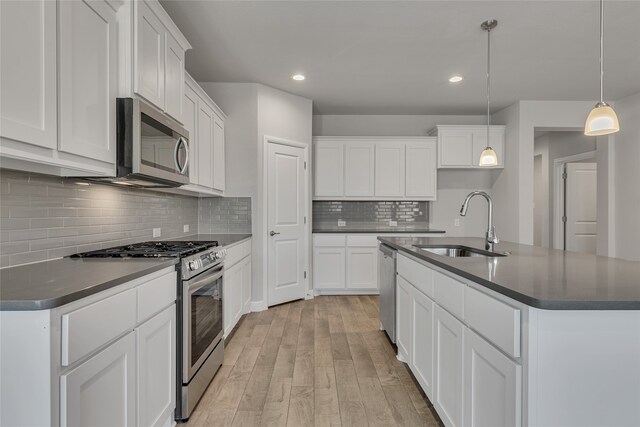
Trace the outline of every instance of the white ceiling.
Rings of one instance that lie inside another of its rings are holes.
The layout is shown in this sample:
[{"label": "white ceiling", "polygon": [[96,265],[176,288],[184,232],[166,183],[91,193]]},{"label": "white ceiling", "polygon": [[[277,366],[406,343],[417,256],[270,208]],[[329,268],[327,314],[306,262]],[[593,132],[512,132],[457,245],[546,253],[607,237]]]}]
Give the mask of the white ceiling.
[{"label": "white ceiling", "polygon": [[[556,1],[333,1],[221,1],[161,0],[163,5],[194,47],[187,54],[187,68],[197,81],[236,82],[257,82],[313,99],[315,114],[481,114],[485,111],[486,33],[479,28],[485,19],[498,19],[499,25],[492,33],[492,110],[496,111],[518,100],[596,100],[599,96],[598,75],[598,2],[590,0]],[[606,52],[605,99],[614,100],[640,91],[640,0],[619,1],[608,0],[605,4]],[[451,85],[447,78],[458,73],[464,75],[464,82]],[[305,82],[293,82],[289,76],[299,72],[308,76]]]}]

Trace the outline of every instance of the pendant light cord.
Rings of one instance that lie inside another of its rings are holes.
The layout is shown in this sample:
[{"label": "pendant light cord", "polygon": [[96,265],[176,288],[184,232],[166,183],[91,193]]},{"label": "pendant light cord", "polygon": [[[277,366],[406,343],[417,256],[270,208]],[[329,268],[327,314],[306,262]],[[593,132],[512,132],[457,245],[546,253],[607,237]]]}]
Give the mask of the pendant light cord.
[{"label": "pendant light cord", "polygon": [[600,0],[600,103],[604,102],[603,89],[604,65],[604,58],[603,60],[604,54],[604,0]]},{"label": "pendant light cord", "polygon": [[490,147],[489,133],[490,131],[490,34],[491,30],[489,27],[487,30],[488,35],[487,62],[487,138],[486,147]]}]

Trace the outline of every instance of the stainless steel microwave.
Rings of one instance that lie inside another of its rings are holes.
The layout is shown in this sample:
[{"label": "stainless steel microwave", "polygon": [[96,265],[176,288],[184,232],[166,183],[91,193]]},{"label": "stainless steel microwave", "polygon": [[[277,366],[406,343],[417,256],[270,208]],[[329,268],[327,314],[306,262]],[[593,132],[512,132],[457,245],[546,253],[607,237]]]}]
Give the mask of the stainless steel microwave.
[{"label": "stainless steel microwave", "polygon": [[116,136],[116,176],[111,178],[97,178],[101,181],[108,181],[114,183],[141,187],[162,188],[177,187],[189,183],[189,134],[179,123],[143,100],[135,98],[117,98],[116,103],[116,119],[117,123]]}]

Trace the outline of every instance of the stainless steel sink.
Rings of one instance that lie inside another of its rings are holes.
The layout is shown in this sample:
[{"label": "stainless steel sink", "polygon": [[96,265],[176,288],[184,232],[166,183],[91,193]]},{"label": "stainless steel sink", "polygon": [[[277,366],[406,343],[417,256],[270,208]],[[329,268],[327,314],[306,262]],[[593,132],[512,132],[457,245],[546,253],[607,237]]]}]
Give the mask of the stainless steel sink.
[{"label": "stainless steel sink", "polygon": [[436,255],[452,257],[503,257],[509,254],[489,251],[458,245],[413,245],[419,250],[428,252]]}]

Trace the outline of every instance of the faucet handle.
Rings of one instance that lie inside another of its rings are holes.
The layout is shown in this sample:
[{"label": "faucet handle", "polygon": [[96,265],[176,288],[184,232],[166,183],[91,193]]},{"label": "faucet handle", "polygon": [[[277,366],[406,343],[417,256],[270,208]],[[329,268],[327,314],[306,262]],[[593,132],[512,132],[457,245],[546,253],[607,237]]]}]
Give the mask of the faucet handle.
[{"label": "faucet handle", "polygon": [[492,226],[487,234],[487,240],[492,243],[496,244],[499,243],[499,240],[496,234],[495,230],[495,226]]}]

